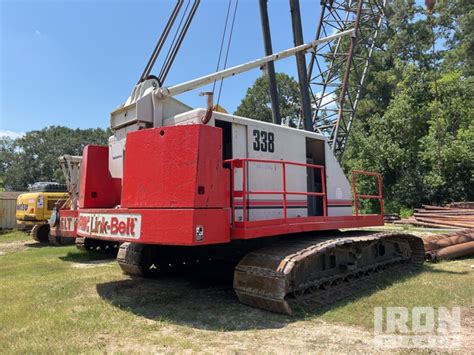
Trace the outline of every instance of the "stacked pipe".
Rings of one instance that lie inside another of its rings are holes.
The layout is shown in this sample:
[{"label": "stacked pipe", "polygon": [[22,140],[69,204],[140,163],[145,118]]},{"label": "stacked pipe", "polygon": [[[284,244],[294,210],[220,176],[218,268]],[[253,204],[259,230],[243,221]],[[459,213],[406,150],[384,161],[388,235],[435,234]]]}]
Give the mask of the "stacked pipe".
[{"label": "stacked pipe", "polygon": [[452,202],[448,204],[447,207],[453,208],[470,209],[474,209],[474,202]]},{"label": "stacked pipe", "polygon": [[461,228],[474,228],[474,202],[455,202],[443,207],[439,206],[423,205],[421,209],[416,209],[414,214],[411,218],[394,221],[395,224],[409,224],[417,226],[436,228],[458,229]]},{"label": "stacked pipe", "polygon": [[474,254],[474,229],[469,229],[440,235],[422,236],[425,249],[425,256],[426,260],[434,262],[445,259],[452,259],[468,255]]}]

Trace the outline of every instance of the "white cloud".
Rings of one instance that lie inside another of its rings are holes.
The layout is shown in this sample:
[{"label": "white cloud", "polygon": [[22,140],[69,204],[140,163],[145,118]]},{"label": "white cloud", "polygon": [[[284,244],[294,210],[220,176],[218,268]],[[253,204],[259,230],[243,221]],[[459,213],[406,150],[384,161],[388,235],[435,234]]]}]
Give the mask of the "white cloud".
[{"label": "white cloud", "polygon": [[39,30],[35,29],[34,30],[34,34],[37,36],[41,36],[41,32]]},{"label": "white cloud", "polygon": [[26,133],[19,133],[7,130],[0,130],[0,137],[8,137],[12,139],[15,139],[20,137],[24,135]]}]

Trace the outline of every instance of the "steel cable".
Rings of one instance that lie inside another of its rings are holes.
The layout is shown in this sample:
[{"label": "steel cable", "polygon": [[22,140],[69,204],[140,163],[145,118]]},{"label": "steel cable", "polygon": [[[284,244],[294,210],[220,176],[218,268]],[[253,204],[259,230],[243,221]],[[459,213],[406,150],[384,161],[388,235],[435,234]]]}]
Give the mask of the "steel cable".
[{"label": "steel cable", "polygon": [[[225,69],[227,64],[230,47],[233,34],[234,27],[236,16],[239,0],[236,0],[234,10],[232,22],[228,41],[225,59],[224,64],[224,68],[222,69]],[[221,79],[221,81],[218,94],[217,105],[219,105],[222,90],[223,84],[224,79]]]},{"label": "steel cable", "polygon": [[[218,59],[216,69],[216,73],[219,69],[221,60],[223,48],[228,25],[228,21],[231,7],[232,1],[233,0],[229,0],[227,11],[224,28],[223,35],[222,35],[220,47]],[[216,79],[213,84],[213,87],[212,92],[214,92],[215,91],[216,81],[217,83]]]}]

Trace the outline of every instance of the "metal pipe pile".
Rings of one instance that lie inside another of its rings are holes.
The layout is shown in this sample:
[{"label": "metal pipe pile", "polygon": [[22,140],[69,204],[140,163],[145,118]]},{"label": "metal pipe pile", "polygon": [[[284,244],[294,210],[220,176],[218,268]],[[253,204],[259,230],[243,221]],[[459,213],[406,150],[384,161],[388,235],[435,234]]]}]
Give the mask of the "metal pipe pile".
[{"label": "metal pipe pile", "polygon": [[474,254],[474,228],[461,231],[439,235],[433,234],[435,235],[422,236],[425,250],[425,256],[426,260],[435,262],[441,260],[448,259],[452,259],[468,255]]},{"label": "metal pipe pile", "polygon": [[419,209],[415,209],[415,212],[413,216],[407,219],[402,219],[393,222],[396,224],[407,224],[417,226],[435,228],[457,229],[462,228],[474,228],[474,202],[455,202],[443,207],[439,206],[424,205]]}]

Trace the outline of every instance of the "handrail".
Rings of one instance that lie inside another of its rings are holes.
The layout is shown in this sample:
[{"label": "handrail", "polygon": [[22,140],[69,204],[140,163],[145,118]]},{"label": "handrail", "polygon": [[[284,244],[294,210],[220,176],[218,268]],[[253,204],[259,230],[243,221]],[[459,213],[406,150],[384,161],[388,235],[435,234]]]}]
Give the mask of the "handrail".
[{"label": "handrail", "polygon": [[[358,199],[378,199],[380,207],[380,215],[384,215],[383,195],[382,190],[382,176],[380,173],[364,171],[360,170],[353,170],[352,173],[352,187],[354,199],[355,216],[359,216]],[[357,194],[357,175],[373,176],[377,177],[378,183],[378,195],[364,194]]]},{"label": "handrail", "polygon": [[[226,160],[225,163],[231,163],[231,189],[232,211],[232,226],[234,226],[235,218],[235,197],[242,197],[243,217],[243,223],[247,222],[247,200],[249,195],[283,195],[283,203],[284,219],[286,223],[288,217],[287,208],[287,195],[319,196],[323,197],[323,218],[327,217],[326,198],[325,169],[324,165],[319,165],[287,161],[266,159],[242,158]],[[247,190],[247,175],[246,173],[249,163],[278,164],[282,166],[282,184],[283,190],[270,191],[268,190]],[[321,192],[313,192],[287,191],[286,170],[286,165],[318,169],[321,175]],[[235,169],[242,169],[242,191],[236,191],[235,188],[234,173]]]}]

